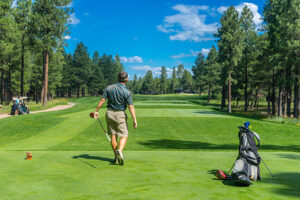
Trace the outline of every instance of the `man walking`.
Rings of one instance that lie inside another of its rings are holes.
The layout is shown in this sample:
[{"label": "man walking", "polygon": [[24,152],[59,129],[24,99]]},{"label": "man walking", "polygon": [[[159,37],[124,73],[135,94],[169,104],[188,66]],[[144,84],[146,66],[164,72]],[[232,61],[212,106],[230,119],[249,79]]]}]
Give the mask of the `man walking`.
[{"label": "man walking", "polygon": [[[118,83],[110,85],[106,88],[104,93],[95,111],[95,117],[99,116],[98,115],[98,111],[105,102],[107,98],[108,101],[107,106],[106,118],[108,133],[111,134],[111,145],[113,150],[115,154],[115,158],[114,163],[118,163],[123,166],[124,162],[123,150],[126,144],[128,136],[127,116],[125,111],[128,105],[130,113],[133,119],[133,126],[136,130],[137,126],[137,123],[134,106],[132,102],[132,95],[130,91],[126,88],[126,84],[128,80],[128,74],[125,72],[120,72],[118,75]],[[118,146],[117,137],[120,137],[119,144]]]}]

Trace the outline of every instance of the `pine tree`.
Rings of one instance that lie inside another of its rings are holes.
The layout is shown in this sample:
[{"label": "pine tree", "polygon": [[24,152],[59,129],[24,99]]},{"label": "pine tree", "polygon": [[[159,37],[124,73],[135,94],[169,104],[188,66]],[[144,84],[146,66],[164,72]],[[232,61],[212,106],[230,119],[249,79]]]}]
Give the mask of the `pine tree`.
[{"label": "pine tree", "polygon": [[160,90],[161,94],[165,94],[167,89],[167,72],[165,67],[163,65],[161,68],[160,82],[159,87],[160,85]]},{"label": "pine tree", "polygon": [[26,57],[25,59],[26,52],[29,48],[28,39],[29,34],[28,30],[32,16],[32,1],[30,0],[18,0],[16,6],[15,19],[18,26],[18,31],[20,31],[21,37],[20,45],[21,51],[21,78],[20,82],[21,88],[21,96],[24,96],[24,82],[25,62]]},{"label": "pine tree", "polygon": [[101,66],[99,53],[96,51],[95,51],[92,58],[91,70],[91,74],[90,78],[88,82],[88,88],[89,94],[96,96],[96,95],[100,93],[104,90],[106,85],[106,81],[105,81]]},{"label": "pine tree", "polygon": [[133,85],[132,90],[134,94],[138,94],[139,90],[138,85],[138,81],[137,76],[135,73],[134,78],[132,82],[132,87]]},{"label": "pine tree", "polygon": [[244,68],[243,72],[244,76],[242,77],[244,81],[244,92],[245,108],[245,112],[247,112],[248,106],[248,88],[249,82],[248,84],[249,77],[248,73],[249,75],[252,71],[252,68],[256,60],[257,55],[255,50],[256,46],[257,36],[255,29],[255,25],[253,21],[253,14],[251,10],[246,6],[245,6],[242,11],[241,18],[241,27],[243,31],[244,43],[244,47],[243,54],[241,62],[241,65],[245,67]]},{"label": "pine tree", "polygon": [[195,82],[196,87],[198,88],[199,94],[200,96],[202,92],[204,88],[203,88],[205,84],[204,76],[206,72],[205,71],[205,58],[202,53],[199,53],[197,57],[195,62],[195,66],[192,67],[193,74],[193,78]]},{"label": "pine tree", "polygon": [[[238,13],[235,8],[232,6],[230,6],[223,15],[220,21],[222,26],[218,30],[218,32],[214,35],[218,38],[218,46],[219,50],[220,58],[223,68],[223,72],[222,74],[226,76],[228,81],[228,112],[231,113],[231,86],[233,69],[236,67],[241,58],[242,50],[242,43],[239,41],[243,40],[239,17]],[[223,94],[224,97],[224,91]]]},{"label": "pine tree", "polygon": [[176,71],[175,67],[173,67],[172,76],[170,85],[170,89],[171,93],[176,93],[176,89],[178,85],[178,81],[176,75]]},{"label": "pine tree", "polygon": [[47,105],[48,85],[48,78],[49,68],[48,70],[50,52],[52,51],[61,45],[63,41],[63,37],[66,33],[68,28],[67,24],[70,17],[71,10],[66,6],[72,1],[70,0],[51,1],[47,0],[35,0],[33,5],[32,16],[32,22],[30,26],[30,37],[36,48],[38,50],[43,52],[43,75],[42,100],[43,105]]},{"label": "pine tree", "polygon": [[191,92],[193,85],[193,80],[192,76],[190,72],[186,70],[184,70],[182,78],[182,86],[184,91],[187,92]]},{"label": "pine tree", "polygon": [[204,81],[205,79],[205,84],[207,84],[209,88],[208,93],[208,97],[207,102],[208,104],[211,98],[211,92],[215,90],[214,89],[219,80],[220,76],[221,68],[220,64],[218,62],[218,53],[215,47],[213,45],[205,61],[205,74]]},{"label": "pine tree", "polygon": [[143,82],[142,87],[141,85],[141,89],[140,89],[142,94],[152,94],[153,92],[153,83],[154,85],[153,75],[151,70],[148,70],[146,74],[143,79],[144,79]]},{"label": "pine tree", "polygon": [[181,83],[184,70],[184,66],[181,64],[177,66],[177,76],[179,87],[181,86]]},{"label": "pine tree", "polygon": [[7,86],[10,86],[11,72],[11,61],[14,47],[16,42],[15,41],[16,33],[17,35],[16,29],[16,25],[13,17],[11,8],[12,4],[12,0],[9,0],[5,1],[1,1],[0,4],[0,64],[1,80],[0,82],[1,86],[0,90],[1,104],[3,103],[8,96],[10,96],[10,88]]},{"label": "pine tree", "polygon": [[[75,79],[73,80],[75,85],[76,85],[77,91],[77,98],[81,97],[80,96],[80,91],[84,91],[85,86],[89,80],[90,79],[91,71],[91,62],[88,51],[86,46],[81,42],[82,43],[77,44],[73,57],[73,63]],[[82,92],[81,92],[83,97],[84,95],[84,93]]]}]

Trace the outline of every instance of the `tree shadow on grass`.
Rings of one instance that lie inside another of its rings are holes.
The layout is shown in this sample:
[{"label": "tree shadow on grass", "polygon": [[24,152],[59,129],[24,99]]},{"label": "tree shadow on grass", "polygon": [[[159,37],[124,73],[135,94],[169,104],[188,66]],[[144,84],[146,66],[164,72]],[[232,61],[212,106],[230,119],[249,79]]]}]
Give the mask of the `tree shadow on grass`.
[{"label": "tree shadow on grass", "polygon": [[293,159],[299,159],[300,161],[300,155],[290,154],[278,154],[278,156],[282,158]]},{"label": "tree shadow on grass", "polygon": [[[74,159],[78,159],[82,162],[92,167],[92,168],[96,168],[95,166],[83,160],[83,159],[87,159],[97,160],[109,162],[110,164],[114,164],[113,163],[114,160],[109,158],[107,158],[96,156],[91,156],[88,154],[84,154],[80,155],[71,157]],[[80,158],[84,158],[82,159]]]},{"label": "tree shadow on grass", "polygon": [[210,111],[203,110],[199,111],[196,111],[192,113],[203,114],[207,114],[220,115],[225,115],[222,113],[216,112],[214,111]]},{"label": "tree shadow on grass", "polygon": [[139,144],[150,147],[150,148],[155,149],[206,149],[213,150],[219,149],[236,150],[238,149],[238,145],[225,145],[227,144],[221,145],[217,145],[209,143],[202,142],[196,141],[189,141],[175,140],[164,139],[160,140],[150,140],[139,142]]},{"label": "tree shadow on grass", "polygon": [[244,113],[240,111],[236,111],[233,107],[232,113],[229,114],[227,108],[222,109],[220,108],[220,104],[214,104],[212,103],[208,104],[204,102],[194,101],[196,100],[190,100],[190,102],[207,107],[211,109],[224,115],[234,116],[237,117],[253,119],[257,119],[258,120],[266,118],[266,116],[260,113],[255,111],[253,112]]},{"label": "tree shadow on grass", "polygon": [[284,173],[275,174],[275,178],[265,178],[264,177],[263,182],[270,184],[278,185],[281,186],[274,189],[273,190],[274,192],[279,194],[282,195],[286,195],[292,197],[300,197],[300,173],[290,172],[282,172]]},{"label": "tree shadow on grass", "polygon": [[[230,144],[216,144],[204,142],[196,141],[173,140],[168,139],[164,139],[160,140],[154,140],[140,141],[139,144],[146,146],[153,149],[174,149],[185,150],[183,149],[190,150],[237,150],[237,152],[239,148],[237,143],[236,145]],[[288,151],[300,152],[300,145],[281,146],[277,145],[263,145],[261,149],[266,150]]]}]

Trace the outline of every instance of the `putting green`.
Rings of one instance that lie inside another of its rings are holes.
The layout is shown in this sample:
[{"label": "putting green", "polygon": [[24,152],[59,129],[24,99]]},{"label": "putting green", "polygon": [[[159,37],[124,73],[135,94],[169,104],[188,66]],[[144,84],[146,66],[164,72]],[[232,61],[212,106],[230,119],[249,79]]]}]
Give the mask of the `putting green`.
[{"label": "putting green", "polygon": [[[99,99],[94,97],[75,99],[76,106],[67,110],[8,118],[0,121],[0,164],[1,170],[0,199],[26,200],[31,199],[47,200],[52,199],[58,200],[139,199],[153,199],[157,200],[176,199],[182,200],[201,199],[294,199],[300,198],[300,147],[299,143],[300,133],[300,127],[287,124],[275,123],[220,113],[200,102],[205,101],[196,96],[171,95],[145,96],[138,95],[134,97],[138,121],[138,129],[134,130],[129,112],[129,139],[125,151],[126,162],[124,166],[110,165],[113,157],[110,145],[100,127],[97,120],[88,118],[90,112],[94,111]],[[231,182],[224,182],[217,180],[211,172],[217,169],[228,170],[233,163],[238,151],[237,127],[250,120],[253,125],[253,130],[260,134],[262,147],[260,153],[276,177],[271,177],[265,167],[261,165],[263,181],[255,183],[251,186],[246,188],[234,186]],[[100,118],[105,127],[105,109],[100,109]],[[32,151],[34,160],[24,160],[27,151]]]}]

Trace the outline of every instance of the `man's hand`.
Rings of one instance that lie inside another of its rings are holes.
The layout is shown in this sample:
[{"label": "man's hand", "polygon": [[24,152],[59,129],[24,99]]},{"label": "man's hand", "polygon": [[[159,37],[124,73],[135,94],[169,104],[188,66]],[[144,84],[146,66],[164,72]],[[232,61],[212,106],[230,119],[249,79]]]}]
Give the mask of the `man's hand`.
[{"label": "man's hand", "polygon": [[133,105],[128,105],[130,113],[133,119],[133,126],[136,130],[137,126],[137,122],[136,118],[135,109]]},{"label": "man's hand", "polygon": [[137,121],[133,121],[133,128],[136,129],[138,125],[137,126]]},{"label": "man's hand", "polygon": [[94,118],[97,118],[98,116],[98,112],[95,111],[94,114]]}]

